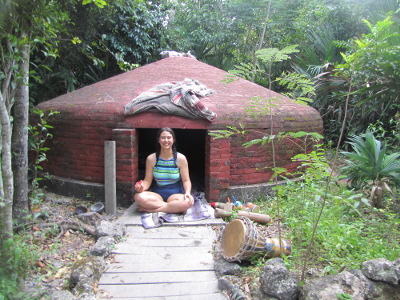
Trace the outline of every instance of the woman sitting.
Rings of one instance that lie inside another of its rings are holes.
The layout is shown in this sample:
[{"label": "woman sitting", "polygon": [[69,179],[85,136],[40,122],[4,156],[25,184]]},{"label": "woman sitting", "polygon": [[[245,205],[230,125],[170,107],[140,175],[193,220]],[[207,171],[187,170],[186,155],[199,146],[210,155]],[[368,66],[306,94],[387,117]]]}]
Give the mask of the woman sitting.
[{"label": "woman sitting", "polygon": [[171,128],[166,127],[159,130],[157,137],[157,152],[149,155],[146,160],[145,180],[136,182],[134,200],[138,205],[137,207],[139,211],[151,213],[155,212],[176,213],[180,213],[184,212],[193,205],[194,199],[190,192],[192,187],[189,175],[188,163],[186,157],[182,154],[177,152],[175,144],[176,140],[175,134]]}]

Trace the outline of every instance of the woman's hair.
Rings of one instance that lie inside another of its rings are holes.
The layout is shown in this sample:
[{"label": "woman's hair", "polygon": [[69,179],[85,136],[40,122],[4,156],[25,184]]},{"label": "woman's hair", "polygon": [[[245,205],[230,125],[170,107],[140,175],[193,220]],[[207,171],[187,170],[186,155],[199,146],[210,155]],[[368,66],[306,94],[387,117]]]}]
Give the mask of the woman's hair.
[{"label": "woman's hair", "polygon": [[174,142],[172,146],[173,155],[175,162],[176,165],[177,161],[177,156],[176,141],[176,137],[174,132],[171,128],[167,127],[166,127],[159,129],[157,136],[157,143],[156,158],[157,162],[160,154],[161,148],[161,147],[159,143],[159,139],[161,135],[161,133],[165,131],[171,134],[173,138]]}]

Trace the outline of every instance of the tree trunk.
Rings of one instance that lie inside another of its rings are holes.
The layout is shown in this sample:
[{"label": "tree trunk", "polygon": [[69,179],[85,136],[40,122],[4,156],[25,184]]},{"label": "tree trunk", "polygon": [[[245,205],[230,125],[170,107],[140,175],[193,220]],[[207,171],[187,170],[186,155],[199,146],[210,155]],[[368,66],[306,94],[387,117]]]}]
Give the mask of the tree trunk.
[{"label": "tree trunk", "polygon": [[0,107],[1,137],[0,152],[1,156],[0,187],[0,268],[4,268],[6,266],[9,259],[9,252],[5,246],[7,240],[13,237],[12,217],[13,193],[13,176],[11,162],[11,126],[10,119],[5,101],[2,91],[0,93]]},{"label": "tree trunk", "polygon": [[[17,83],[13,113],[14,117],[13,127],[12,142],[13,157],[12,164],[14,179],[13,218],[18,221],[22,221],[28,210],[28,139],[29,89],[28,85],[29,77],[29,60],[30,48],[29,44],[24,44],[21,48],[21,60],[19,64],[19,70],[21,71],[22,77]],[[26,38],[23,34],[22,38]]]}]

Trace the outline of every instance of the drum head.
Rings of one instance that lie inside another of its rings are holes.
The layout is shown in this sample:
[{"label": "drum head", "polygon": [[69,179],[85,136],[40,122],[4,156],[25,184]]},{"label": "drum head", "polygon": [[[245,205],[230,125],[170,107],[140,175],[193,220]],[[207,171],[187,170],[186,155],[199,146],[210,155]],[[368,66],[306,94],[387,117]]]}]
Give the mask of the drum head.
[{"label": "drum head", "polygon": [[223,232],[221,245],[223,253],[226,257],[233,257],[237,255],[244,245],[245,243],[246,229],[245,225],[241,219],[236,219],[227,224]]}]

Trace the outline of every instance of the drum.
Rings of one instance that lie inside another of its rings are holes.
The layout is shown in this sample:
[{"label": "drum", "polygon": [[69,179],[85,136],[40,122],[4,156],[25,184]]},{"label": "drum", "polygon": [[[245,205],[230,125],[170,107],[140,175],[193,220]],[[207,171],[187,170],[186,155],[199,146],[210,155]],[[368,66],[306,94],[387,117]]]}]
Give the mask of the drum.
[{"label": "drum", "polygon": [[226,225],[222,233],[221,245],[223,258],[228,261],[232,262],[236,261],[240,262],[256,256],[265,255],[269,257],[278,256],[282,254],[290,254],[291,250],[290,244],[286,241],[282,239],[280,244],[278,238],[272,239],[266,239],[258,230],[255,224],[248,218],[243,216],[235,219]]},{"label": "drum", "polygon": [[288,240],[283,239],[275,238],[266,238],[265,247],[265,251],[267,256],[270,257],[280,256],[281,254],[290,255],[291,253],[291,245]]},{"label": "drum", "polygon": [[246,217],[238,217],[226,225],[223,231],[222,236],[221,244],[222,250],[222,255],[225,260],[230,261],[239,261],[246,260],[260,253],[264,252],[265,239],[258,231],[254,223],[252,223],[250,219]]}]

